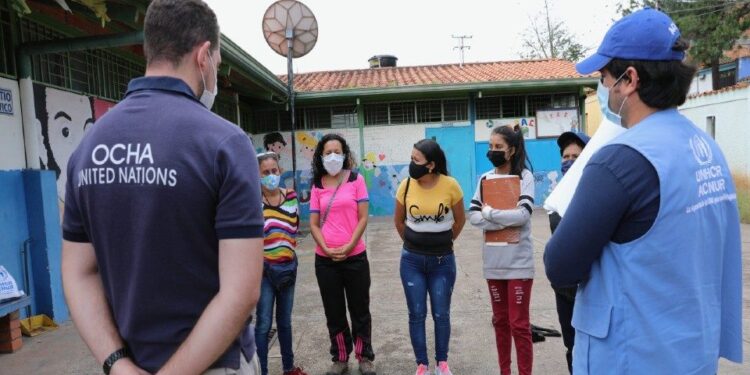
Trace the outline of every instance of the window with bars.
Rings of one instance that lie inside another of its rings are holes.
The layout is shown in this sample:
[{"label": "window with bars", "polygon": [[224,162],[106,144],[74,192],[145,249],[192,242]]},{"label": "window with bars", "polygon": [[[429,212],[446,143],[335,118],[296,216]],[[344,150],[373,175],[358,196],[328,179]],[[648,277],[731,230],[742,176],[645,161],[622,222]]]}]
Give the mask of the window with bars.
[{"label": "window with bars", "polygon": [[430,101],[423,101],[417,102],[417,123],[425,123],[442,122],[442,102],[439,100],[432,100]]},{"label": "window with bars", "polygon": [[501,117],[501,101],[500,97],[494,96],[496,97],[486,97],[480,98],[476,100],[476,115],[477,119],[496,119]]},{"label": "window with bars", "polygon": [[[279,110],[278,112],[279,124],[280,122],[279,129],[282,131],[291,131],[292,127],[291,120],[291,111],[284,109],[286,110]],[[295,111],[295,129],[305,129],[304,116],[304,110],[297,108]]]},{"label": "window with bars", "polygon": [[527,104],[528,110],[527,112],[528,116],[536,116],[537,110],[552,107],[552,95],[548,94],[544,94],[540,95],[529,95],[527,98]]},{"label": "window with bars", "polygon": [[251,129],[253,133],[258,134],[271,132],[280,130],[279,123],[279,111],[275,110],[258,110],[252,112]]},{"label": "window with bars", "polygon": [[212,111],[218,115],[231,122],[235,124],[237,123],[237,108],[233,97],[228,95],[227,96],[219,95],[216,99]]},{"label": "window with bars", "polygon": [[240,117],[239,124],[242,129],[246,132],[253,132],[255,129],[252,128],[252,112],[251,108],[247,105],[240,104]]},{"label": "window with bars", "polygon": [[15,75],[15,50],[13,40],[11,22],[11,11],[8,9],[6,1],[0,1],[0,73],[11,75]]},{"label": "window with bars", "polygon": [[501,118],[513,118],[522,117],[526,115],[525,107],[526,97],[522,96],[502,96],[501,99]]},{"label": "window with bars", "polygon": [[320,108],[310,108],[304,109],[304,117],[305,121],[304,126],[305,129],[310,129],[331,128],[331,111],[330,107],[322,107]]},{"label": "window with bars", "polygon": [[455,100],[443,100],[443,121],[449,122],[468,121],[468,101],[463,99],[459,99]]},{"label": "window with bars", "polygon": [[365,116],[365,125],[385,125],[389,124],[389,104],[385,103],[381,103],[379,104],[368,104],[364,106]]},{"label": "window with bars", "polygon": [[554,94],[552,101],[552,108],[570,108],[577,107],[576,102],[576,98],[575,94]]},{"label": "window with bars", "polygon": [[414,124],[416,116],[415,109],[415,102],[395,102],[389,104],[390,108],[390,124]]},{"label": "window with bars", "polygon": [[[59,87],[82,92],[87,94],[117,101],[121,100],[131,79],[143,75],[145,62],[130,60],[108,50],[99,49],[93,50],[37,55],[32,56],[32,79],[36,81]],[[61,39],[69,37],[25,17],[20,23],[20,31],[22,43],[30,42]]]},{"label": "window with bars", "polygon": [[331,108],[331,128],[350,128],[357,127],[357,117],[356,106],[337,106]]}]

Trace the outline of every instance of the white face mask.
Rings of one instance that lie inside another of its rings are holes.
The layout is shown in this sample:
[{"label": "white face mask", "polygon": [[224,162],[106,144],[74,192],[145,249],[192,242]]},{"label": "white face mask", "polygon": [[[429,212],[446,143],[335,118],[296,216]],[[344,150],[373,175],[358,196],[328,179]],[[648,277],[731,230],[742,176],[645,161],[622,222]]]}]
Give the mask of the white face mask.
[{"label": "white face mask", "polygon": [[332,153],[323,157],[323,164],[325,169],[331,176],[335,176],[342,170],[344,158],[343,154]]},{"label": "white face mask", "polygon": [[209,91],[202,71],[199,69],[204,87],[203,92],[200,97],[199,100],[206,108],[210,110],[214,103],[216,97],[218,93],[218,73],[212,59],[211,55],[209,50],[208,58],[214,73],[214,78],[215,86],[213,91]]}]

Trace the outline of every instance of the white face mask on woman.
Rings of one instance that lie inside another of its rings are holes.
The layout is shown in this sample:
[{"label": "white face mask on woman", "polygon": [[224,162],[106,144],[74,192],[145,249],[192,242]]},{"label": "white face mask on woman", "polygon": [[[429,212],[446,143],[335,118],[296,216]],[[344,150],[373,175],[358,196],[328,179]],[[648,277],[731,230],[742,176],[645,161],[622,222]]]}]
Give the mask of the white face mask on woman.
[{"label": "white face mask on woman", "polygon": [[338,174],[342,170],[344,159],[344,155],[336,153],[332,153],[322,157],[323,165],[325,169],[329,175],[334,176]]}]

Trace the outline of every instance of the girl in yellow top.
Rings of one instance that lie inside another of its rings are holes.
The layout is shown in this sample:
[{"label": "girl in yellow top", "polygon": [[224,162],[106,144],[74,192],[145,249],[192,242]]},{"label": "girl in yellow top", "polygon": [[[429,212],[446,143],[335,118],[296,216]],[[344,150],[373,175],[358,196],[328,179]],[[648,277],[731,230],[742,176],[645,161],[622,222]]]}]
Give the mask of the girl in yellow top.
[{"label": "girl in yellow top", "polygon": [[435,375],[451,375],[447,360],[451,327],[450,322],[450,303],[456,276],[456,266],[453,251],[453,241],[458,237],[465,223],[465,216],[462,191],[457,181],[448,175],[445,153],[434,140],[424,139],[414,145],[409,169],[410,177],[402,181],[397,192],[397,199],[394,219],[397,230],[404,242],[400,265],[400,273],[409,311],[409,329],[412,346],[415,353],[417,365],[416,375],[424,375],[429,372],[426,345],[425,325],[427,293],[430,295],[431,311],[435,327],[436,363]]}]

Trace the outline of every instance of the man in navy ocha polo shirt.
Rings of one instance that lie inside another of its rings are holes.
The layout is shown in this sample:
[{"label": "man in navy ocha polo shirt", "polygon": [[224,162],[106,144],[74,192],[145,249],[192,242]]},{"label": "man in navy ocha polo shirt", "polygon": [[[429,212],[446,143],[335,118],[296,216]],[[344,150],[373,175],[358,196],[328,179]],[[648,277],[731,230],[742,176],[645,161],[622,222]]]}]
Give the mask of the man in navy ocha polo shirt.
[{"label": "man in navy ocha polo shirt", "polygon": [[248,135],[210,111],[217,91],[217,70],[221,62],[218,21],[212,10],[201,0],[154,0],[147,10],[144,29],[147,66],[145,77],[131,81],[125,99],[100,119],[85,136],[68,163],[64,222],[63,269],[64,290],[75,325],[105,373],[118,374],[154,373],[165,374],[254,374],[249,364],[254,352],[253,336],[246,326],[258,298],[262,264],[263,222],[258,167]]}]

